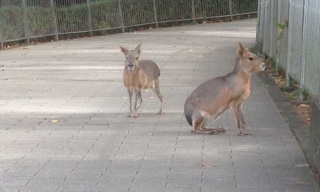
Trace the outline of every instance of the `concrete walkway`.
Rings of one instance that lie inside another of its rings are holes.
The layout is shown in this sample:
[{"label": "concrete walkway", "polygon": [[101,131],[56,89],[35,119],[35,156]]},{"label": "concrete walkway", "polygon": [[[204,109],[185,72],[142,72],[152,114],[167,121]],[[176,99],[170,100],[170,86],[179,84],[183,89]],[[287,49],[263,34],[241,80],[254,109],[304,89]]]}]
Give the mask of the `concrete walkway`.
[{"label": "concrete walkway", "polygon": [[[255,42],[255,34],[256,20],[244,20],[235,22],[185,26],[72,40],[47,43],[8,50],[0,51],[0,192],[58,191],[75,192],[207,192],[306,192],[316,191],[312,174],[300,147],[264,86],[256,76],[253,77],[252,92],[244,107],[245,117],[252,136],[238,137],[231,110],[227,111],[214,125],[226,127],[227,133],[216,135],[194,135],[183,114],[183,105],[186,98],[195,87],[207,79],[230,72],[234,66],[237,42],[241,41],[250,48]],[[133,49],[139,42],[143,42],[141,59],[154,59],[161,67],[161,91],[164,97],[164,115],[158,116],[159,102],[152,91],[142,93],[144,100],[139,118],[135,119],[127,117],[129,106],[127,92],[122,82],[122,73],[125,58],[119,49],[119,44]]]}]

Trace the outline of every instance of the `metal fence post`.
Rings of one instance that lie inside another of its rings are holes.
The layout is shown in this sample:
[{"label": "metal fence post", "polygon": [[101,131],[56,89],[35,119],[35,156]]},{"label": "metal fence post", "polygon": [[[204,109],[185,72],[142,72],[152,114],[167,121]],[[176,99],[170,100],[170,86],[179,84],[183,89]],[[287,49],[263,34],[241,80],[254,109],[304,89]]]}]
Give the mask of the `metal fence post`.
[{"label": "metal fence post", "polygon": [[[320,41],[320,31],[319,27],[320,23],[320,18],[319,14],[320,6],[320,2],[316,0],[308,2],[308,7],[309,10],[308,15],[309,13],[308,22],[308,35],[311,35],[310,32],[311,29],[313,34],[314,32],[314,36],[317,37],[315,41],[316,46],[312,47],[314,48],[314,53],[317,55],[310,56],[314,58],[314,61],[311,65],[308,61],[308,66],[310,65],[316,69],[315,72],[317,70],[315,77],[312,77],[319,83],[315,83],[313,94],[320,99],[320,79],[319,75],[320,67],[320,56],[319,58],[320,52],[320,47],[319,49]],[[308,73],[306,77],[310,76]],[[320,171],[320,164],[318,168]],[[309,38],[306,40],[309,42],[308,40]]]},{"label": "metal fence post", "polygon": [[[275,68],[275,72],[277,75],[279,71],[280,59],[280,38],[278,37],[279,31],[277,34],[276,49],[276,61]],[[282,14],[281,5],[281,1],[278,1],[278,11],[277,16],[278,14],[277,23],[277,24],[281,23],[281,12]]]},{"label": "metal fence post", "polygon": [[273,2],[275,1],[271,0],[270,5],[270,43],[269,56],[274,56],[273,53],[273,34],[274,28],[273,30],[274,21],[273,23],[274,19],[274,14],[273,16],[274,8],[274,4]]},{"label": "metal fence post", "polygon": [[290,79],[289,74],[290,70],[291,58],[291,52],[292,36],[293,16],[292,4],[292,0],[289,0],[289,11],[288,28],[288,40],[287,51],[287,55],[286,72],[286,86],[289,87],[290,85]]},{"label": "metal fence post", "polygon": [[27,44],[30,44],[29,33],[29,27],[28,22],[29,24],[27,13],[27,7],[26,0],[22,0],[22,4],[24,12],[23,13],[23,18],[24,28],[24,32]]},{"label": "metal fence post", "polygon": [[50,0],[50,4],[52,11],[54,25],[55,29],[54,28],[55,32],[54,30],[55,40],[57,41],[59,40],[58,31],[58,25],[56,16],[54,3],[53,0]]},{"label": "metal fence post", "polygon": [[232,0],[229,0],[229,9],[230,17],[231,21],[235,20],[233,18],[233,7]]},{"label": "metal fence post", "polygon": [[118,6],[119,12],[120,22],[122,30],[122,32],[125,32],[124,28],[123,15],[122,11],[121,0],[118,0]]},{"label": "metal fence post", "polygon": [[[301,57],[300,74],[300,84],[299,82],[300,89],[304,90],[305,81],[305,77],[306,59],[306,48],[307,34],[306,36],[307,31],[308,13],[308,8],[307,10],[308,4],[308,0],[304,0],[303,9],[303,16],[302,33],[302,46]],[[299,99],[302,100],[303,100],[303,95],[301,91],[299,94]]]},{"label": "metal fence post", "polygon": [[268,2],[271,0],[264,0],[264,5],[263,3],[264,11],[264,19],[263,23],[264,21],[263,27],[264,25],[263,30],[264,30],[263,33],[263,45],[262,49],[265,54],[267,51],[266,45],[268,41],[267,35],[267,31],[268,31],[267,27],[266,27],[269,15],[268,14]]},{"label": "metal fence post", "polygon": [[[264,42],[264,32],[265,34],[264,30],[265,22],[264,24],[265,18],[265,0],[260,0],[260,12],[259,17],[260,15],[259,20],[259,43],[263,44]],[[261,51],[263,51],[262,49]]]},{"label": "metal fence post", "polygon": [[93,37],[92,26],[92,18],[91,9],[91,5],[90,0],[87,0],[88,15],[88,29],[91,37],[92,35]]},{"label": "metal fence post", "polygon": [[193,24],[196,24],[195,15],[195,4],[194,0],[192,0],[192,14]]},{"label": "metal fence post", "polygon": [[261,16],[260,14],[261,6],[260,2],[261,4],[261,0],[258,0],[258,4],[257,17],[258,19],[256,27],[256,43],[259,43],[260,39],[260,29],[261,31],[260,27],[261,25],[260,20]]},{"label": "metal fence post", "polygon": [[153,1],[153,3],[154,17],[156,25],[156,28],[160,27],[159,26],[157,15],[156,1],[154,0]]}]

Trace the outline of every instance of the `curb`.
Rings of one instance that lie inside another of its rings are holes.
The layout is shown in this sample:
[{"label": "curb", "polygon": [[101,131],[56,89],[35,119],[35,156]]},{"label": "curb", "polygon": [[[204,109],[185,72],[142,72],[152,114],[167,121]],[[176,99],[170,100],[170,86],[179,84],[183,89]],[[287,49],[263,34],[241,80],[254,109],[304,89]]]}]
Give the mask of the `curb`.
[{"label": "curb", "polygon": [[[258,73],[258,76],[261,81],[265,84],[265,87],[271,97],[276,105],[281,114],[287,123],[292,133],[293,133],[297,140],[304,154],[309,165],[311,170],[315,173],[313,168],[311,167],[312,163],[312,153],[310,144],[311,144],[310,132],[310,128],[306,127],[306,126],[302,121],[297,113],[294,109],[293,106],[290,101],[280,89],[276,83],[269,75],[267,72],[263,71],[263,72]],[[319,182],[318,178],[316,180]],[[315,177],[316,178],[317,178],[316,174]]]}]

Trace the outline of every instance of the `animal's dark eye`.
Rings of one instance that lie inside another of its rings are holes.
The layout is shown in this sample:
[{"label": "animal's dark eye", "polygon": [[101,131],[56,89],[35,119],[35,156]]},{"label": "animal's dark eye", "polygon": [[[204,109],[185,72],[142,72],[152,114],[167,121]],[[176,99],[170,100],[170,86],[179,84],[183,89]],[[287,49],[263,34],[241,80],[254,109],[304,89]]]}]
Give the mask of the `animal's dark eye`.
[{"label": "animal's dark eye", "polygon": [[255,59],[252,57],[247,58],[251,61]]}]

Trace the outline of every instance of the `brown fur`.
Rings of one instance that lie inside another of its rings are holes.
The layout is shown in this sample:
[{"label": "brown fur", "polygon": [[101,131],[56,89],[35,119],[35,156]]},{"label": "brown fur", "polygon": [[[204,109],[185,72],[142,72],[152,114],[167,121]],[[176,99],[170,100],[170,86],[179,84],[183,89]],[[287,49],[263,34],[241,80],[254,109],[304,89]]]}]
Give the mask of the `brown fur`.
[{"label": "brown fur", "polygon": [[[130,112],[129,117],[138,117],[137,111],[141,105],[143,101],[141,95],[141,89],[152,89],[158,97],[161,103],[160,108],[158,114],[163,114],[162,107],[163,98],[160,92],[159,83],[160,69],[154,61],[148,60],[138,60],[141,53],[141,48],[140,50],[141,43],[133,50],[129,50],[120,46],[121,51],[126,55],[125,67],[123,73],[123,80],[124,84],[127,88],[129,96],[130,108],[129,107]],[[135,95],[135,101],[132,109],[132,100],[133,92]],[[138,99],[140,102],[138,106],[137,105]]]},{"label": "brown fur", "polygon": [[250,81],[251,75],[265,69],[265,64],[255,55],[245,48],[239,42],[237,53],[237,59],[234,70],[229,74],[211,79],[198,86],[187,99],[184,106],[185,117],[190,125],[194,128],[193,132],[205,134],[210,134],[220,132],[225,132],[225,129],[221,128],[205,128],[205,117],[211,117],[216,119],[225,111],[230,107],[232,108],[234,115],[236,124],[238,131],[238,135],[248,135],[242,110],[243,101],[250,95]]}]

